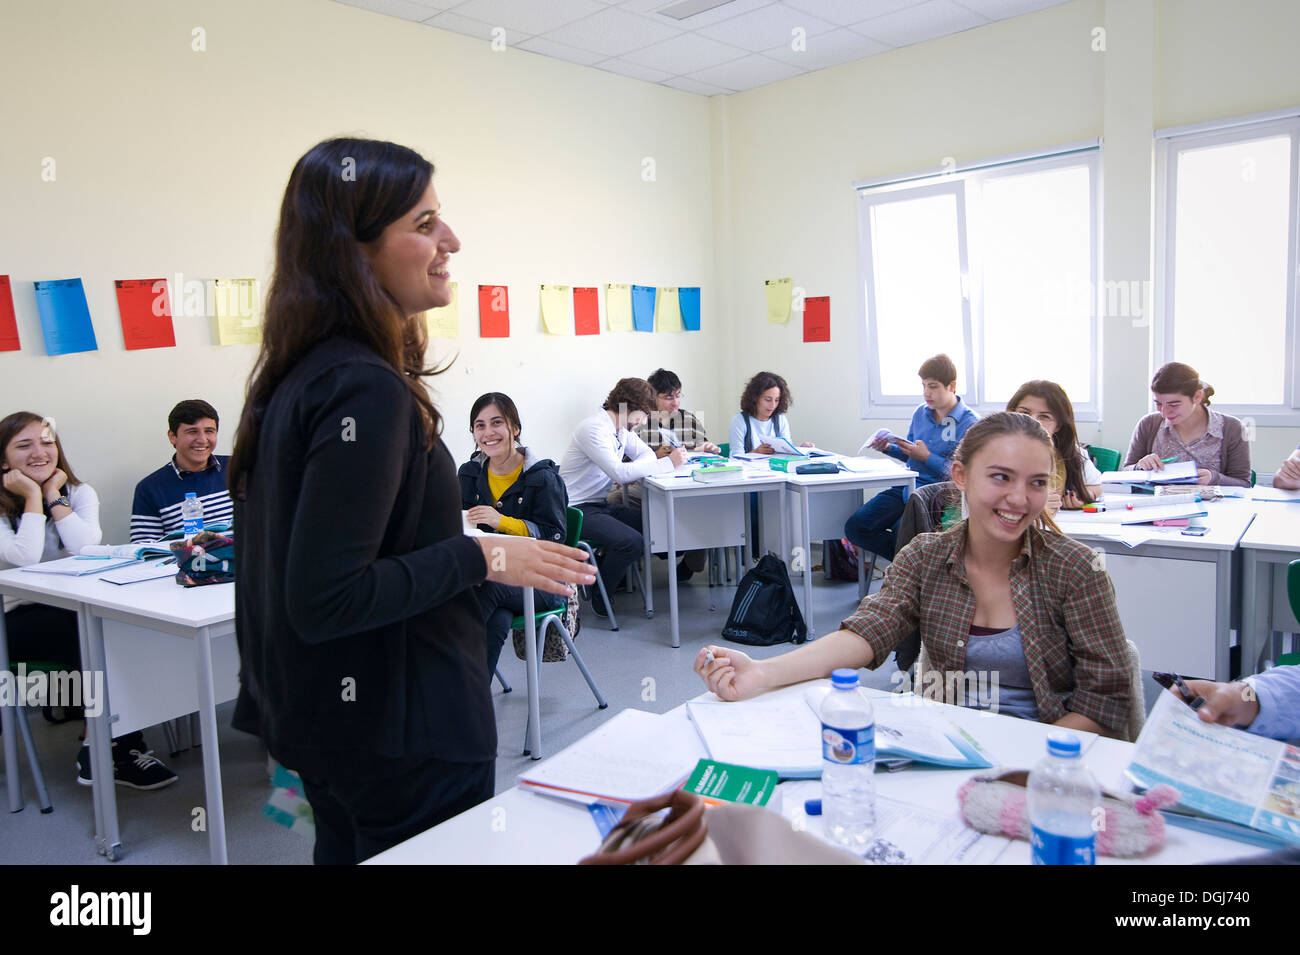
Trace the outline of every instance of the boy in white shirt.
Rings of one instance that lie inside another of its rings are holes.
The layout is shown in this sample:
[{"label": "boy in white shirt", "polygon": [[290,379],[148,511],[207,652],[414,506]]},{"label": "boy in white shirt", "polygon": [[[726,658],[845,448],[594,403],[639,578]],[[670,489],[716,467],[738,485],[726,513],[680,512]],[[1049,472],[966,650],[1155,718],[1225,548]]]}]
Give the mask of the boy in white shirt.
[{"label": "boy in white shirt", "polygon": [[[607,396],[601,411],[580,421],[560,464],[560,474],[566,486],[570,503],[584,512],[583,538],[604,552],[597,560],[601,578],[610,590],[617,586],[630,564],[643,552],[641,509],[607,502],[606,496],[613,483],[628,484],[654,473],[670,473],[685,462],[685,453],[678,447],[661,459],[632,430],[643,424],[656,407],[655,391],[645,379],[627,378],[620,380]],[[592,590],[592,608],[600,617],[609,615],[597,591]]]}]

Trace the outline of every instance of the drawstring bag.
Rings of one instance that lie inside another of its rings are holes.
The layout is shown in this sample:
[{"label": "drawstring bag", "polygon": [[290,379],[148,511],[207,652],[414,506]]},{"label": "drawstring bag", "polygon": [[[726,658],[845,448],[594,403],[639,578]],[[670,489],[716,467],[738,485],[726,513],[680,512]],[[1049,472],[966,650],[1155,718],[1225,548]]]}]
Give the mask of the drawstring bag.
[{"label": "drawstring bag", "polygon": [[807,628],[794,594],[784,561],[772,554],[766,554],[740,580],[726,624],[721,633],[723,639],[752,646],[769,646],[786,642],[803,643],[806,639]]},{"label": "drawstring bag", "polygon": [[178,565],[177,584],[189,587],[231,582],[235,580],[234,542],[232,536],[204,530],[188,541],[177,541],[170,545]]}]

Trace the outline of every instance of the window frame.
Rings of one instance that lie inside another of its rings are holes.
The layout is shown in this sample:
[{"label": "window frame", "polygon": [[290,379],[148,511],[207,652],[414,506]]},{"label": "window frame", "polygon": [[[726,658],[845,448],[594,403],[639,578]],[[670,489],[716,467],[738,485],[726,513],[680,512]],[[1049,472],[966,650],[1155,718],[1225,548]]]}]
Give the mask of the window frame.
[{"label": "window frame", "polygon": [[1290,195],[1287,237],[1287,276],[1284,354],[1283,403],[1266,405],[1235,403],[1218,396],[1212,406],[1217,410],[1265,426],[1300,426],[1300,302],[1297,298],[1297,274],[1300,269],[1300,108],[1156,132],[1155,165],[1155,245],[1156,307],[1153,323],[1150,373],[1168,361],[1176,360],[1175,300],[1177,182],[1178,156],[1184,151],[1288,135],[1290,139],[1289,191]]},{"label": "window frame", "polygon": [[880,203],[950,193],[956,197],[960,278],[963,291],[962,314],[966,360],[960,374],[965,387],[959,389],[964,402],[981,415],[1005,409],[1003,404],[988,402],[984,359],[987,325],[983,312],[983,274],[972,269],[972,250],[980,256],[979,235],[972,237],[969,222],[980,217],[981,184],[990,180],[1065,167],[1086,166],[1089,174],[1089,219],[1091,234],[1089,245],[1089,283],[1090,401],[1074,403],[1076,421],[1090,423],[1100,421],[1101,395],[1101,281],[1101,141],[1090,141],[898,177],[854,183],[858,216],[860,303],[860,366],[862,370],[860,403],[862,418],[909,417],[919,400],[919,392],[909,396],[885,395],[880,390],[870,210]]}]

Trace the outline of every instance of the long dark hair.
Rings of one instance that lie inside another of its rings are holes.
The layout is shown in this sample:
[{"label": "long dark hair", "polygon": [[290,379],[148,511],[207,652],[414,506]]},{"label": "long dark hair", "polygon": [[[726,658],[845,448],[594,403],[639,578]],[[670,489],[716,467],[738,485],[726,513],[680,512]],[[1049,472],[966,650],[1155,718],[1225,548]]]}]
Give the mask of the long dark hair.
[{"label": "long dark hair", "polygon": [[294,166],[283,198],[276,240],[275,266],[267,297],[261,348],[249,380],[228,474],[230,492],[242,498],[255,463],[261,421],[275,388],[312,347],[333,336],[346,336],[366,346],[402,375],[424,421],[427,450],[441,429],[441,418],[421,379],[446,369],[426,367],[427,328],[421,315],[407,316],[374,276],[362,245],[378,239],[386,227],[412,208],[427,190],[435,167],[413,150],[390,142],[354,139],[332,139],[314,146]]},{"label": "long dark hair", "polygon": [[1057,429],[1052,437],[1057,457],[1063,464],[1065,471],[1064,490],[1075,494],[1086,504],[1093,500],[1087,489],[1084,479],[1080,448],[1072,406],[1067,394],[1059,384],[1046,380],[1032,380],[1021,385],[1009,401],[1005,410],[1013,413],[1026,397],[1035,397],[1044,401],[1057,423]]},{"label": "long dark hair", "polygon": [[[1022,435],[1040,442],[1049,449],[1053,448],[1052,440],[1039,421],[1027,415],[1011,412],[995,412],[979,419],[968,429],[952,455],[952,460],[968,468],[979,451],[991,440],[1006,435]],[[1036,522],[1040,527],[1060,533],[1059,528],[1045,508],[1040,513]]]},{"label": "long dark hair", "polygon": [[773,417],[787,412],[792,403],[792,397],[788,386],[784,378],[772,372],[763,371],[756,374],[748,381],[740,400],[741,409],[744,414],[757,418],[757,402],[762,393],[773,387],[780,388],[781,395]]},{"label": "long dark hair", "polygon": [[[7,471],[7,466],[3,465],[10,444],[21,431],[34,423],[41,423],[48,428],[54,439],[57,452],[57,461],[56,468],[64,472],[67,478],[65,486],[75,486],[81,483],[70,466],[52,420],[31,412],[21,411],[10,414],[0,421],[0,465]],[[17,522],[25,507],[25,502],[22,498],[0,485],[0,515],[9,520],[12,527],[16,530]]]}]

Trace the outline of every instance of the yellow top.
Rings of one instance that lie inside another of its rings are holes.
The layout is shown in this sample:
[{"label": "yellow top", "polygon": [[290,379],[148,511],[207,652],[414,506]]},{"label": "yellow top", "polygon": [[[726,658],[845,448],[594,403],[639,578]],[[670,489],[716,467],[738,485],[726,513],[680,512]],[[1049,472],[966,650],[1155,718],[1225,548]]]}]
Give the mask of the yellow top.
[{"label": "yellow top", "polygon": [[[491,471],[490,467],[486,464],[489,486],[490,491],[495,503],[499,503],[502,496],[520,477],[523,469],[523,461],[520,465],[510,473],[505,475],[498,475]],[[497,532],[518,536],[530,536],[525,523],[520,519],[502,515]]]}]

